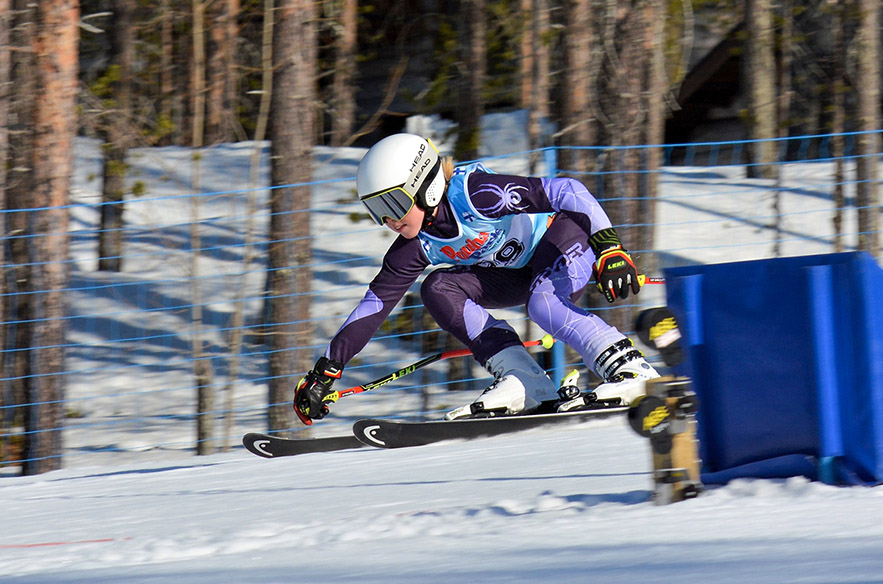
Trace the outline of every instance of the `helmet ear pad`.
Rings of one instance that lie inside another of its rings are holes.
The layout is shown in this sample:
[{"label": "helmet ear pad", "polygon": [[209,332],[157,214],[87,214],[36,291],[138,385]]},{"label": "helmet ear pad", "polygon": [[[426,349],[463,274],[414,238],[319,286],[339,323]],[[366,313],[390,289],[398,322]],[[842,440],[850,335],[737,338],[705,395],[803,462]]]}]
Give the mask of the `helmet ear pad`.
[{"label": "helmet ear pad", "polygon": [[421,189],[416,201],[417,205],[423,209],[429,211],[433,209],[439,205],[446,189],[446,183],[443,172],[440,167],[437,172],[425,189]]}]

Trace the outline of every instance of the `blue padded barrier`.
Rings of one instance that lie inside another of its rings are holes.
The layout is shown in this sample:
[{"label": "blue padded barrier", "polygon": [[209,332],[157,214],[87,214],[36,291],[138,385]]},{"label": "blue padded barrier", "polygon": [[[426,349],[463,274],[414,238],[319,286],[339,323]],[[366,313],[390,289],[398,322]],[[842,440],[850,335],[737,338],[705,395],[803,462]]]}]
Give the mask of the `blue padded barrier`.
[{"label": "blue padded barrier", "polygon": [[767,478],[801,474],[836,484],[883,482],[883,272],[870,255],[857,252],[672,268],[665,271],[668,304],[682,327],[687,359],[675,373],[691,377],[700,400],[699,435],[704,477],[710,482],[744,476]]}]

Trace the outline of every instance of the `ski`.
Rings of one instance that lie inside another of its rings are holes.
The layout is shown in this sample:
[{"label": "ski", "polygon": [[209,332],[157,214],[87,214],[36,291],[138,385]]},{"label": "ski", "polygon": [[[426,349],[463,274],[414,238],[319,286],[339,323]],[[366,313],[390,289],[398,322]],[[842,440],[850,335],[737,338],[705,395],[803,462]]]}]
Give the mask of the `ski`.
[{"label": "ski", "polygon": [[249,452],[264,458],[273,458],[291,456],[309,453],[334,451],[360,448],[365,446],[353,436],[339,436],[312,438],[290,439],[259,433],[246,433],[242,439],[242,443]]},{"label": "ski", "polygon": [[384,419],[364,419],[356,421],[353,427],[354,436],[364,445],[382,448],[396,448],[420,446],[447,440],[468,440],[522,431],[548,425],[572,423],[624,414],[630,409],[626,406],[615,405],[561,413],[533,414],[461,419],[449,421],[408,421]]}]

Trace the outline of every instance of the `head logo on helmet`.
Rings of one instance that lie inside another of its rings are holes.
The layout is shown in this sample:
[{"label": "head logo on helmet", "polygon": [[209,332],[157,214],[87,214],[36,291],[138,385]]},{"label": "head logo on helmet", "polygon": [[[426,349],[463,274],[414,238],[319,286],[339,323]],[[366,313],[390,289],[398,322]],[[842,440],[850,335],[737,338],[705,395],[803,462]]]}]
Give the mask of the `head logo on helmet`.
[{"label": "head logo on helmet", "polygon": [[400,221],[415,204],[427,211],[434,209],[440,202],[445,190],[444,174],[441,170],[441,159],[437,150],[431,142],[417,135],[403,133],[393,135],[381,140],[368,151],[360,163],[357,173],[357,191],[360,199],[378,224],[382,224],[387,217]]}]

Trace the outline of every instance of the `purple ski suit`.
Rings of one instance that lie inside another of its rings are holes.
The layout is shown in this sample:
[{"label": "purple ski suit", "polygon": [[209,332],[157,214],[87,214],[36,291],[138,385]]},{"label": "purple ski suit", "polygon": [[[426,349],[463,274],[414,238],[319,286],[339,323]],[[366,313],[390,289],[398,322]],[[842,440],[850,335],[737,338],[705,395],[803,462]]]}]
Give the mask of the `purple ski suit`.
[{"label": "purple ski suit", "polygon": [[[603,349],[626,337],[599,317],[576,306],[573,302],[591,281],[595,257],[588,243],[589,235],[612,225],[604,210],[582,183],[570,178],[547,179],[489,173],[480,164],[457,170],[432,222],[414,239],[397,238],[384,256],[381,269],[370,284],[367,293],[330,342],[324,356],[344,364],[360,351],[427,266],[443,263],[453,266],[434,270],[422,281],[421,296],[426,309],[441,327],[469,347],[480,364],[507,347],[518,345],[522,342],[509,324],[490,315],[487,310],[525,305],[529,318],[546,332],[578,351],[590,368]],[[500,262],[481,258],[483,249],[500,248],[500,240],[524,242],[507,247],[507,252],[514,248],[519,256],[512,261],[506,254],[503,263],[520,267],[499,267]],[[533,236],[522,225],[519,234],[507,240],[507,231],[519,231],[511,215],[521,214],[549,214],[551,223],[535,220]],[[469,240],[471,223],[488,228]],[[458,238],[467,245],[449,245]]]}]

